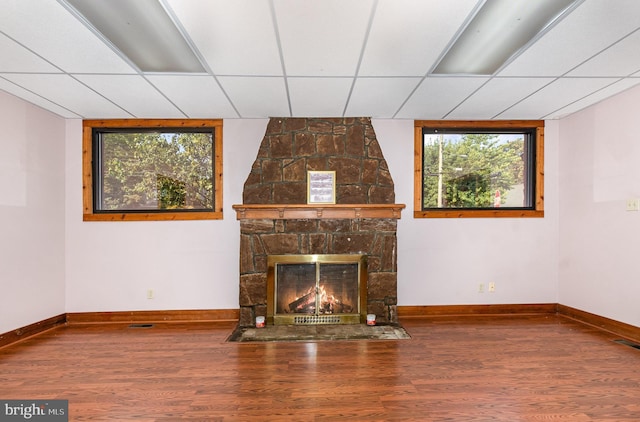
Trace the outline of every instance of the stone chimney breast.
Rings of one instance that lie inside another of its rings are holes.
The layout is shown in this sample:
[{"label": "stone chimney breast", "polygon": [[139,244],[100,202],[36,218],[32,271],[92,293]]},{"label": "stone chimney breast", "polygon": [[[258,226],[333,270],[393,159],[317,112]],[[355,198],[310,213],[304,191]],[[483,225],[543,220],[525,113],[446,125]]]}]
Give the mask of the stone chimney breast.
[{"label": "stone chimney breast", "polygon": [[336,204],[393,204],[395,199],[393,182],[369,118],[271,118],[251,172],[244,183],[243,204],[266,204],[270,203],[293,204],[306,204],[306,179],[307,171],[336,171]]}]

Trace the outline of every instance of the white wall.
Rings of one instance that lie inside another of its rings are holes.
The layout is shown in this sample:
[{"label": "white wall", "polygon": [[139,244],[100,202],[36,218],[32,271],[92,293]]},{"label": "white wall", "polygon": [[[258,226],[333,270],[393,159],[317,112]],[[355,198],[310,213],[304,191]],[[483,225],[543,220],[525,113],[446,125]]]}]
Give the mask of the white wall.
[{"label": "white wall", "polygon": [[[67,139],[67,312],[159,309],[225,309],[238,307],[239,224],[230,205],[242,203],[242,189],[265,132],[268,120],[224,120],[224,221],[150,222],[81,222],[81,122],[75,121]],[[408,205],[398,224],[398,280],[400,305],[492,303],[532,303],[557,301],[556,253],[557,217],[556,160],[557,144],[552,131],[547,137],[547,196],[548,204],[545,219],[471,219],[439,220],[412,219],[413,174],[413,120],[374,120],[373,124],[396,184],[396,202]],[[478,294],[478,283],[496,282],[497,293]],[[156,299],[146,299],[146,289],[155,289]]]},{"label": "white wall", "polygon": [[[398,224],[398,283],[399,305],[504,304],[557,303],[558,159],[558,143],[557,122],[547,122],[545,132],[545,217],[521,219],[413,219],[413,120],[374,120],[373,125],[394,179],[397,203],[403,203],[407,205]],[[479,283],[495,282],[496,293],[478,293]]]},{"label": "white wall", "polygon": [[[635,112],[640,108],[640,86],[559,121],[547,121],[545,147],[545,219],[413,219],[413,120],[376,120],[372,121],[396,185],[396,202],[408,205],[398,224],[398,288],[400,305],[558,302],[640,327],[640,309],[635,302],[640,293],[636,264],[637,239],[640,234],[640,212],[625,211],[626,199],[640,198],[640,147]],[[224,120],[224,221],[103,223],[82,221],[81,121],[66,120],[0,91],[0,268],[0,334],[65,312],[159,309],[225,309],[238,307],[238,225],[231,204],[241,203],[241,189],[267,125],[267,120]],[[497,293],[477,293],[480,283],[496,282]],[[155,289],[156,299],[146,300],[146,289]]]},{"label": "white wall", "polygon": [[0,182],[0,333],[37,322],[65,312],[64,286],[64,137],[65,123],[63,119],[10,95],[0,91]]},{"label": "white wall", "polygon": [[[3,94],[0,98],[0,113],[5,129],[0,136],[3,152],[0,156],[1,185],[0,214],[2,218],[1,269],[2,314],[0,333],[64,312],[191,309],[226,309],[238,307],[239,226],[231,205],[241,203],[242,187],[254,160],[268,121],[264,119],[224,120],[224,220],[164,222],[82,222],[81,121],[61,119],[12,97]],[[398,277],[399,305],[471,304],[560,302],[594,312],[603,308],[596,306],[603,292],[596,289],[584,296],[582,286],[562,285],[562,297],[558,299],[558,265],[559,201],[573,198],[575,185],[564,183],[565,197],[558,194],[559,134],[579,137],[585,118],[577,117],[565,123],[547,122],[545,148],[545,219],[414,219],[412,215],[413,193],[413,120],[374,120],[373,124],[396,184],[396,202],[408,205],[398,223]],[[578,231],[572,215],[563,234],[563,279],[568,275],[567,262],[594,262],[594,251],[585,259],[577,259],[567,245],[567,232]],[[478,293],[478,283],[496,282],[496,293]],[[585,163],[572,166],[570,157],[564,175],[583,169]],[[618,271],[619,278],[630,281],[631,268]],[[640,214],[619,212],[620,216],[640,220]],[[585,193],[579,189],[574,200],[581,206]],[[155,299],[146,299],[147,288],[155,291]],[[602,119],[618,120],[611,112]],[[619,211],[623,206],[620,198],[614,210]],[[626,229],[611,239],[628,234]],[[626,303],[629,314],[634,307]]]},{"label": "white wall", "polygon": [[562,140],[560,148],[560,220],[559,243],[560,260],[559,267],[559,303],[640,327],[640,308],[637,301],[640,296],[640,274],[635,264],[639,262],[640,212],[626,212],[626,199],[640,198],[640,133],[638,127],[638,111],[640,107],[640,87],[636,87],[564,119],[560,123],[560,136]]},{"label": "white wall", "polygon": [[[66,211],[67,251],[66,264],[67,271],[66,292],[67,312],[198,309],[237,309],[239,281],[239,225],[231,205],[242,203],[242,187],[249,173],[265,131],[268,120],[225,120],[223,130],[223,191],[224,219],[211,221],[105,222],[82,222],[82,215],[81,120],[70,121],[66,144],[67,168]],[[147,289],[154,289],[155,299],[147,299]]]}]

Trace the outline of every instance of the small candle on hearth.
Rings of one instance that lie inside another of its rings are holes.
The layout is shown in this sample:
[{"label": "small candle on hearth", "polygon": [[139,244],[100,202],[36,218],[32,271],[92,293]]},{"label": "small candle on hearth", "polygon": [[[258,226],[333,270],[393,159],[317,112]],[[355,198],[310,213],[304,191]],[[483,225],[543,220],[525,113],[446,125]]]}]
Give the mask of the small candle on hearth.
[{"label": "small candle on hearth", "polygon": [[256,319],[256,326],[257,328],[261,328],[265,326],[265,317],[263,316],[257,316]]},{"label": "small candle on hearth", "polygon": [[376,324],[376,315],[374,314],[367,314],[367,320],[366,318],[367,325],[368,325],[372,326]]}]

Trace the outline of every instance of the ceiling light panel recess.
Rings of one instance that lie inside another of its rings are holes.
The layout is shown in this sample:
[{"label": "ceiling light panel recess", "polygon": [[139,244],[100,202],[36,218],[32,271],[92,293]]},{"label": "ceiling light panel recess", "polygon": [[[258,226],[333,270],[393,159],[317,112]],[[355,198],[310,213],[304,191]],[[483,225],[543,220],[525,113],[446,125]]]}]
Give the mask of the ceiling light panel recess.
[{"label": "ceiling light panel recess", "polygon": [[65,0],[70,5],[90,23],[95,29],[143,72],[178,72],[201,73],[206,71],[183,36],[158,0]]},{"label": "ceiling light panel recess", "polygon": [[545,32],[571,9],[582,1],[579,0],[486,0],[452,44],[433,71],[432,74],[447,74],[492,75],[529,43]]}]

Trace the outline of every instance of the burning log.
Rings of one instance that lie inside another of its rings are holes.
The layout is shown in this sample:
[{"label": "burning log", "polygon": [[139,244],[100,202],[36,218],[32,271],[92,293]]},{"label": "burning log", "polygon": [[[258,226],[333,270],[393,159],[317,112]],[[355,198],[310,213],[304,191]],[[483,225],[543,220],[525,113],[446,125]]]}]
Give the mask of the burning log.
[{"label": "burning log", "polygon": [[351,313],[353,309],[351,305],[343,303],[332,295],[330,296],[326,296],[325,300],[321,300],[320,313],[323,314],[346,313]]},{"label": "burning log", "polygon": [[328,314],[351,313],[353,312],[353,306],[349,304],[344,303],[333,295],[327,294],[323,286],[321,286],[317,294],[314,288],[309,289],[308,293],[288,304],[291,313],[297,313],[314,314],[316,310],[316,297],[320,297],[319,304],[319,314]]},{"label": "burning log", "polygon": [[309,312],[308,309],[311,305],[315,309],[315,296],[316,298],[315,290],[313,290],[299,298],[289,304],[290,311],[294,313],[313,313],[313,310]]}]

